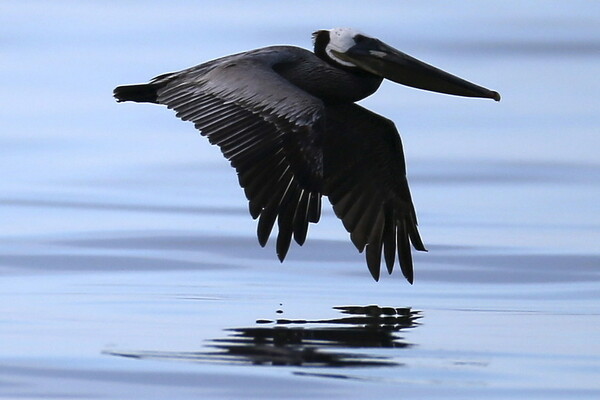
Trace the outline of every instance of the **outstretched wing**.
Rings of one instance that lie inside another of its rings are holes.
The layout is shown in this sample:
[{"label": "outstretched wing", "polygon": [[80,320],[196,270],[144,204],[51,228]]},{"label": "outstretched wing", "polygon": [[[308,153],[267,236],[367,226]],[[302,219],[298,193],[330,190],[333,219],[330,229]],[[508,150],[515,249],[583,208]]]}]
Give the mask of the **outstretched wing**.
[{"label": "outstretched wing", "polygon": [[388,272],[392,272],[397,252],[402,272],[409,282],[413,283],[413,269],[410,242],[418,250],[426,251],[417,229],[417,220],[407,181],[403,151],[401,141],[393,122],[354,104],[327,106],[327,128],[324,141],[324,186],[323,193],[329,197],[335,212],[351,235],[351,240],[360,252],[366,250],[366,258],[369,270],[375,280],[379,280],[382,251],[383,252]]},{"label": "outstretched wing", "polygon": [[322,101],[306,93],[277,74],[272,66],[294,60],[303,55],[285,47],[273,47],[223,58],[173,74],[167,74],[156,78],[150,83],[157,86],[157,102],[175,110],[179,118],[191,121],[211,143],[219,146],[223,154],[237,171],[240,185],[244,188],[252,218],[259,218],[257,231],[259,242],[263,247],[266,243],[277,219],[279,229],[276,248],[280,261],[285,258],[293,235],[297,243],[302,245],[306,238],[309,222],[318,222],[320,215],[322,183],[322,139],[324,126]]}]

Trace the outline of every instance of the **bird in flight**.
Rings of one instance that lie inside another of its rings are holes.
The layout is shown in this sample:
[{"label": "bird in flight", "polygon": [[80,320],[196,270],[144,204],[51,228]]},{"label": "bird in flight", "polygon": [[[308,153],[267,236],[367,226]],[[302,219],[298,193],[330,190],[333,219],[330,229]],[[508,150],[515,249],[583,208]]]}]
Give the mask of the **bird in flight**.
[{"label": "bird in flight", "polygon": [[382,255],[390,275],[397,259],[404,277],[412,284],[414,278],[411,245],[417,250],[426,251],[417,228],[417,219],[408,184],[401,140],[393,122],[360,106],[356,102],[374,93],[385,78],[407,86],[453,95],[500,100],[500,94],[445,72],[397,50],[377,39],[350,28],[336,28],[313,33],[314,52],[291,46],[272,46],[223,57],[183,70],[157,76],[148,83],[120,86],[114,89],[114,96],[120,102],[129,101],[162,104],[174,110],[180,119],[191,122],[213,144],[217,145],[236,171],[241,185],[249,202],[249,212],[253,219],[258,219],[257,234],[260,245],[265,246],[276,222],[278,228],[276,251],[280,262],[286,257],[292,238],[301,246],[305,243],[309,224],[320,220],[322,196],[327,196],[359,252],[365,252],[368,269],[375,280],[379,280]]}]

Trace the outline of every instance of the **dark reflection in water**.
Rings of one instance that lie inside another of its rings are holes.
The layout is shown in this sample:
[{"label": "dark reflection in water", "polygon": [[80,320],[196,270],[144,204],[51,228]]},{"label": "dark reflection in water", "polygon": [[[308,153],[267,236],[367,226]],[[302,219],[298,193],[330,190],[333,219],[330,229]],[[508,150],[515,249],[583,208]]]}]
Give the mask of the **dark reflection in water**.
[{"label": "dark reflection in water", "polygon": [[150,351],[132,352],[106,352],[110,355],[143,359],[162,359],[198,362],[284,366],[325,367],[363,367],[400,365],[388,357],[371,355],[363,351],[358,353],[357,349],[392,348],[405,348],[412,345],[397,334],[402,330],[416,327],[421,316],[419,311],[414,311],[409,308],[380,307],[375,305],[368,306],[342,306],[333,308],[343,313],[345,317],[323,320],[293,320],[289,319],[267,320],[258,320],[255,327],[227,329],[228,336],[210,341],[208,346],[213,350],[204,352],[154,352]]}]

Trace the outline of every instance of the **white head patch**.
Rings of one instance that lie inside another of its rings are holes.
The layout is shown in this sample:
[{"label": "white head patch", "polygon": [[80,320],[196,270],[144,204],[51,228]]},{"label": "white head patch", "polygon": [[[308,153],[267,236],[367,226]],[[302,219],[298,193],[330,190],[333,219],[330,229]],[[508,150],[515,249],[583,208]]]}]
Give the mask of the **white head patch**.
[{"label": "white head patch", "polygon": [[352,63],[344,60],[342,60],[335,55],[332,50],[334,50],[339,53],[345,53],[350,48],[356,44],[354,37],[362,33],[351,28],[335,28],[330,30],[329,31],[329,42],[325,49],[327,55],[341,65],[353,67],[356,66]]}]

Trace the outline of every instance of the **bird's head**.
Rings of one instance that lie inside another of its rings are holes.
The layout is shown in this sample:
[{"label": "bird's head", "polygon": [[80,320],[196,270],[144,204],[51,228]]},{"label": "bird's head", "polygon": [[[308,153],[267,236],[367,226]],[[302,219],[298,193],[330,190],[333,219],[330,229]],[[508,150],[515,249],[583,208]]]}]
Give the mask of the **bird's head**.
[{"label": "bird's head", "polygon": [[500,97],[499,93],[477,85],[436,68],[404,53],[390,46],[375,38],[370,37],[356,30],[349,28],[336,28],[328,30],[320,30],[313,33],[314,51],[318,57],[339,68],[350,70],[361,70],[393,81],[404,85],[426,90],[460,96],[490,98],[499,101]]}]

